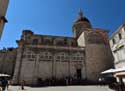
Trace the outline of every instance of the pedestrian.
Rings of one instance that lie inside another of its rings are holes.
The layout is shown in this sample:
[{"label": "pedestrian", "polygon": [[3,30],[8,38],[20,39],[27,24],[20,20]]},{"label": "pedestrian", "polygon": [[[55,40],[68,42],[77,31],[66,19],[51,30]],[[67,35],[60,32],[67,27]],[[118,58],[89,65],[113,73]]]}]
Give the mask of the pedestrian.
[{"label": "pedestrian", "polygon": [[8,81],[3,77],[1,81],[2,91],[5,91],[6,87],[7,87],[8,90]]},{"label": "pedestrian", "polygon": [[24,90],[25,81],[23,79],[21,82],[21,90]]},{"label": "pedestrian", "polygon": [[101,87],[102,85],[102,79],[101,76],[98,80],[98,81]]},{"label": "pedestrian", "polygon": [[66,77],[65,80],[66,85],[70,84],[69,83],[68,77]]}]

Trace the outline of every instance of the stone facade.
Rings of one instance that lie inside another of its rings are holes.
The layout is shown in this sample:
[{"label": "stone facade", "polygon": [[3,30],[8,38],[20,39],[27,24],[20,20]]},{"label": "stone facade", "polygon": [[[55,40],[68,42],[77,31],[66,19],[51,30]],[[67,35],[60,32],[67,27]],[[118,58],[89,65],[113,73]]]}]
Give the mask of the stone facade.
[{"label": "stone facade", "polygon": [[101,72],[108,69],[112,67],[114,67],[113,61],[114,59],[113,60],[113,55],[112,55],[108,40],[108,36],[107,31],[100,29],[94,29],[91,31],[87,31],[83,32],[85,33],[85,42],[86,46],[85,51],[86,57],[85,61],[86,59],[87,79],[88,79],[93,81],[98,80],[99,77]]},{"label": "stone facade", "polygon": [[0,51],[0,73],[3,73],[8,74],[12,76],[13,76],[15,64],[16,58],[16,49],[14,48],[7,48],[9,49],[4,49]]},{"label": "stone facade", "polygon": [[0,0],[0,39],[1,37],[4,26],[7,21],[5,17],[8,5],[9,1],[10,0]]},{"label": "stone facade", "polygon": [[[19,48],[18,49],[17,53],[16,66],[14,76],[14,82],[18,81],[17,82],[17,83],[21,80],[25,79],[27,82],[28,83],[36,83],[37,81],[37,79],[42,79],[42,80],[54,78],[58,79],[62,79],[67,77],[76,78],[80,77],[81,79],[85,79],[85,74],[84,51],[84,47],[77,47],[77,43],[75,39],[75,38],[70,37],[52,36],[38,35],[34,34],[30,31],[28,30],[24,30],[26,31],[23,31],[22,39],[18,41]],[[81,71],[80,75],[77,74],[78,69],[79,70]]]},{"label": "stone facade", "polygon": [[101,29],[93,29],[88,19],[83,16],[82,12],[80,12],[77,20],[73,25],[73,29],[74,37],[54,36],[33,34],[35,33],[30,30],[24,30],[20,39],[21,40],[17,40],[18,47],[16,50],[16,56],[15,54],[16,60],[15,67],[13,76],[13,80],[15,84],[19,84],[20,80],[25,80],[27,85],[28,84],[37,84],[39,79],[44,80],[49,80],[56,79],[56,80],[69,78],[67,79],[87,81],[98,82],[98,80],[100,73],[101,72],[110,68],[113,67],[113,58],[108,41],[108,36],[106,31]]},{"label": "stone facade", "polygon": [[117,68],[124,67],[125,63],[125,55],[124,57],[125,53],[125,26],[123,23],[112,35],[110,39],[110,46],[112,50],[113,55],[115,59],[115,67]]}]

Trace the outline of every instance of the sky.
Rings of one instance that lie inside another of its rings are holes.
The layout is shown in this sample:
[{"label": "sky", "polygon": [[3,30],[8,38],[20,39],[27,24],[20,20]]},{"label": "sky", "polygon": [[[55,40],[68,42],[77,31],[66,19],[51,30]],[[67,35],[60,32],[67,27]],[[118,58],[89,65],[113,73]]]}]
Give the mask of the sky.
[{"label": "sky", "polygon": [[95,28],[99,28],[109,30],[109,35],[111,35],[113,31],[115,31],[121,24],[125,23],[125,0],[10,0],[9,3],[8,9],[6,15],[7,20],[8,18],[8,23],[5,25],[2,37],[0,41],[0,48],[1,50],[4,46],[5,48],[12,47],[17,47],[16,40],[19,40],[21,36],[22,32],[22,31],[26,29],[31,30],[36,34],[48,35],[67,36],[73,36],[72,30],[72,26],[78,15],[79,9],[82,9],[84,16],[86,16],[90,21],[94,29]]}]

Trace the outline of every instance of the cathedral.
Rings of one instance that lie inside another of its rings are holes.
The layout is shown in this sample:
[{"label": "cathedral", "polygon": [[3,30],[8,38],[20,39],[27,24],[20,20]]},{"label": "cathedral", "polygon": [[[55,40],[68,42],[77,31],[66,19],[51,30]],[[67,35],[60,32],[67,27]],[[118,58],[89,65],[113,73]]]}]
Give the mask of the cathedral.
[{"label": "cathedral", "polygon": [[[47,80],[48,81],[53,79],[56,80],[65,79],[67,78],[71,80],[71,81],[76,80],[82,80],[84,84],[84,80],[86,81],[97,82],[101,72],[108,69],[113,67],[113,57],[109,44],[108,35],[108,31],[103,29],[95,28],[93,28],[90,21],[83,15],[82,11],[80,11],[77,18],[72,27],[73,37],[58,36],[54,36],[37,34],[30,30],[23,30],[20,40],[17,40],[18,47],[16,48],[3,51],[3,50],[0,51],[0,55],[5,53],[9,55],[7,56],[2,57],[10,61],[11,65],[8,65],[9,69],[4,70],[3,68],[2,72],[11,74],[13,78],[13,82],[16,84],[19,84],[21,80],[25,80],[26,84],[30,85],[31,84],[36,84],[40,82],[41,81]],[[0,69],[1,67],[5,67],[0,64]],[[7,65],[6,60],[3,61],[6,63],[6,67]],[[8,54],[8,51],[13,53]],[[2,63],[1,59],[0,57],[0,62]],[[6,58],[9,57],[9,59]]]}]

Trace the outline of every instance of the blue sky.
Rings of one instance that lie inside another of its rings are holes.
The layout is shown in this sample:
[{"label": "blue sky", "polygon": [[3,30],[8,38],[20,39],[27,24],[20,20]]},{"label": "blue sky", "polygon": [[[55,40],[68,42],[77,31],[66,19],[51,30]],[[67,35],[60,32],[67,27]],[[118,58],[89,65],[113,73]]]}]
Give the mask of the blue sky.
[{"label": "blue sky", "polygon": [[10,0],[10,1],[6,17],[8,20],[8,22],[4,28],[4,30],[0,43],[0,49],[4,47],[6,48],[9,47],[17,47],[16,40],[20,39],[22,31],[22,30],[27,29],[29,29],[33,31],[34,33],[39,34],[49,35],[68,36],[72,36],[72,27],[73,23],[76,19],[78,15],[78,12],[80,8],[83,10],[84,14],[91,22],[94,28],[99,28],[106,29],[110,30],[110,34],[114,31],[123,23],[125,23],[125,0]]}]

